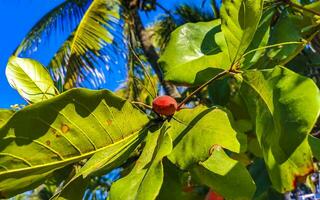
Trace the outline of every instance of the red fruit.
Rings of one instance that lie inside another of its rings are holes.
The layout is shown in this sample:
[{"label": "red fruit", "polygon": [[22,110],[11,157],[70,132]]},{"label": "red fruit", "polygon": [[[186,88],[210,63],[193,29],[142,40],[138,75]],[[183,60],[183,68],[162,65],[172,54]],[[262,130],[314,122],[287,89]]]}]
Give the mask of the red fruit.
[{"label": "red fruit", "polygon": [[160,96],[154,99],[152,105],[153,111],[161,115],[167,116],[171,116],[176,112],[177,108],[177,103],[175,99],[169,96],[163,95],[165,96]]},{"label": "red fruit", "polygon": [[224,200],[224,198],[218,194],[214,192],[211,190],[207,193],[207,194],[205,198],[205,200]]}]

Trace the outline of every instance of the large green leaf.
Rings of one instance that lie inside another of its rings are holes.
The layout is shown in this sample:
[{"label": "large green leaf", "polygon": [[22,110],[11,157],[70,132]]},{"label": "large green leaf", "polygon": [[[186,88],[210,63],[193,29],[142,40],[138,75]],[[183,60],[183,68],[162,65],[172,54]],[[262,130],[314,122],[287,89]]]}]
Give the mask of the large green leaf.
[{"label": "large green leaf", "polygon": [[20,58],[13,56],[9,60],[6,69],[6,73],[7,79],[12,87],[16,89],[22,97],[30,102],[34,103],[42,101],[51,98],[55,95],[55,87],[50,75],[43,65],[36,61],[31,59],[24,58]]},{"label": "large green leaf", "polygon": [[[277,65],[284,65],[292,59],[303,50],[306,44],[301,41],[310,40],[319,29],[319,26],[312,26],[312,22],[309,22],[304,18],[289,14],[282,14],[270,32],[270,37],[267,45],[275,45],[279,44],[278,46],[272,48],[268,48],[265,53],[251,68],[261,68],[259,69],[268,68],[272,68]],[[289,42],[296,42],[298,43],[285,44]],[[282,46],[280,44],[284,43]]]},{"label": "large green leaf", "polygon": [[224,35],[227,43],[230,60],[232,62],[236,60],[243,55],[246,50],[250,44],[254,36],[260,20],[262,13],[263,0],[224,0],[222,4],[221,11],[221,28]]},{"label": "large green leaf", "polygon": [[220,20],[213,20],[215,21],[208,22],[188,23],[176,29],[171,35],[170,40],[159,60],[159,62],[163,70],[165,79],[180,84],[200,84],[209,79],[216,74],[229,66],[227,56],[222,49],[227,47],[222,33],[221,32]]},{"label": "large green leaf", "polygon": [[[270,28],[273,17],[274,17],[275,9],[271,8],[268,9],[264,11],[259,23],[258,27],[253,38],[246,52],[250,51],[253,53],[249,53],[245,56],[245,60],[243,64],[242,68],[248,68],[258,61],[260,57],[264,55],[265,49],[262,48],[266,46],[267,47],[270,34]],[[257,49],[261,49],[262,50],[257,50]]]},{"label": "large green leaf", "polygon": [[[58,193],[59,195],[56,194],[51,197],[50,196],[50,200],[63,200],[78,199],[82,199],[84,195],[86,189],[89,184],[91,179],[89,178],[85,178],[87,179],[78,179],[74,181],[70,184],[69,183],[68,188]],[[79,170],[80,166],[76,165],[77,166],[73,166],[73,171],[75,174]],[[73,173],[70,173],[68,177]]]},{"label": "large green leaf", "polygon": [[273,69],[260,71],[252,70],[246,71],[243,75],[243,81],[240,92],[244,99],[254,123],[258,140],[263,152],[264,157],[269,173],[273,185],[278,191],[283,192],[293,189],[293,183],[296,176],[301,176],[309,173],[312,168],[312,154],[308,142],[307,134],[311,131],[320,112],[320,99],[319,90],[312,80],[297,74],[281,66],[278,66]]},{"label": "large green leaf", "polygon": [[246,149],[246,137],[244,134],[237,132],[233,124],[233,120],[230,114],[225,110],[218,108],[211,108],[209,109],[203,106],[199,106],[193,109],[184,109],[180,111],[175,115],[171,122],[172,127],[168,131],[173,140],[174,147],[171,153],[168,157],[170,161],[177,165],[182,169],[186,169],[193,164],[207,159],[210,155],[211,148],[215,145],[219,145],[229,150],[237,153]]},{"label": "large green leaf", "polygon": [[139,144],[141,143],[145,136],[142,132],[141,134],[134,134],[124,139],[116,144],[106,148],[94,154],[85,164],[82,168],[78,170],[76,174],[68,181],[64,184],[60,191],[57,191],[53,199],[63,199],[67,195],[72,194],[75,187],[77,187],[77,183],[81,183],[81,181],[86,182],[90,179],[89,175],[95,174],[99,175],[103,173],[105,174],[111,171],[111,170],[124,163]]},{"label": "large green leaf", "polygon": [[14,111],[12,110],[0,109],[0,127],[6,123],[14,113]]},{"label": "large green leaf", "polygon": [[96,153],[109,149],[126,140],[130,137],[135,137],[143,133],[142,129],[148,122],[148,118],[131,104],[120,98],[105,90],[97,91],[82,89],[75,89],[40,103],[28,106],[14,114],[7,123],[0,128],[0,189],[2,197],[8,197],[31,188],[41,183],[43,179],[55,170],[90,157]]},{"label": "large green leaf", "polygon": [[161,188],[162,183],[164,174],[162,161],[164,157],[170,153],[172,148],[172,141],[169,134],[167,132],[168,127],[165,124],[162,128],[154,132],[149,133],[146,139],[146,144],[141,155],[137,161],[134,167],[130,173],[125,177],[121,179],[116,182],[111,186],[110,195],[110,200],[116,199],[119,200],[125,199],[126,200],[141,200],[139,199],[151,200],[156,198]]},{"label": "large green leaf", "polygon": [[216,146],[212,152],[212,155],[206,160],[193,167],[191,171],[193,177],[197,179],[200,182],[209,186],[216,192],[223,196],[227,199],[251,199],[254,194],[255,190],[255,184],[245,166],[239,162],[228,157],[221,147]]},{"label": "large green leaf", "polygon": [[271,182],[269,178],[267,170],[265,164],[264,160],[259,158],[256,158],[249,167],[248,169],[253,179],[256,184],[256,189],[254,197],[258,197],[267,190],[271,186]]}]

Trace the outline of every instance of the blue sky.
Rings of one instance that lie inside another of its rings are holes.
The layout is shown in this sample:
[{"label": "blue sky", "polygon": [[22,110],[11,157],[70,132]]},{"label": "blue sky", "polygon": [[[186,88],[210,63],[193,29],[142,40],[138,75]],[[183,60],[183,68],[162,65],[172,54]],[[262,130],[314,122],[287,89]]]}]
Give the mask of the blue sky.
[{"label": "blue sky", "polygon": [[[63,1],[64,0],[2,0],[0,6],[0,26],[2,27],[0,33],[0,104],[0,108],[9,108],[12,104],[21,103],[25,104],[24,100],[19,95],[16,91],[9,86],[5,76],[5,69],[8,58],[23,39],[30,29],[44,14]],[[65,36],[58,34],[53,42],[43,44],[44,48],[29,56],[45,64],[46,64],[59,46],[58,44],[62,41]],[[125,75],[123,71],[119,73],[120,70],[114,70],[114,72],[110,74],[107,84],[107,89],[114,89],[119,85],[121,80],[123,80]],[[159,0],[168,10],[178,3],[187,2],[197,5],[201,4],[202,0]],[[151,12],[148,16],[142,15],[144,23],[147,23],[159,16],[159,12]]]}]

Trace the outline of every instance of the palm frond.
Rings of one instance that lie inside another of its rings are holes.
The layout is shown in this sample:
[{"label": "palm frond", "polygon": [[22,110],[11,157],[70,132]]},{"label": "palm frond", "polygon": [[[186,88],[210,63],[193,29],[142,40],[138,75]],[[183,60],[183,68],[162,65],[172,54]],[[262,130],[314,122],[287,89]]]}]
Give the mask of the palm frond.
[{"label": "palm frond", "polygon": [[192,5],[185,4],[177,6],[171,15],[165,15],[161,17],[159,21],[156,22],[153,26],[148,28],[148,31],[152,36],[153,41],[155,46],[159,47],[161,51],[165,47],[170,38],[170,33],[179,26],[186,23],[193,22],[206,21],[210,21],[214,19],[214,13],[208,11]]},{"label": "palm frond", "polygon": [[109,29],[113,29],[109,22],[111,21],[115,22],[119,18],[119,14],[118,9],[116,9],[117,6],[115,1],[97,0],[93,0],[79,24],[76,31],[75,31],[73,39],[70,48],[72,54],[83,55],[89,50],[94,51],[98,51],[104,46],[108,43],[111,43],[114,37],[110,34]]},{"label": "palm frond", "polygon": [[170,35],[173,30],[177,28],[178,25],[176,21],[173,17],[169,16],[165,16],[161,18],[161,20],[156,23],[152,26],[147,28],[148,33],[150,34],[154,45],[155,46],[160,48],[160,50],[163,50],[170,38]]},{"label": "palm frond", "polygon": [[214,19],[214,15],[213,13],[200,8],[193,5],[184,4],[177,7],[176,6],[175,13],[176,17],[177,15],[177,20],[180,25],[186,23],[191,22],[196,23],[194,22],[205,21],[210,21]]},{"label": "palm frond", "polygon": [[[56,53],[47,67],[54,74],[55,80],[64,79],[64,84],[66,89],[73,87],[75,83],[80,83],[87,80],[91,86],[96,87],[104,82],[105,79],[103,69],[97,67],[102,65],[106,66],[115,59],[109,59],[113,56],[119,56],[120,51],[117,45],[123,41],[122,33],[119,33],[122,29],[119,19],[119,7],[116,1],[97,0],[93,0],[77,27]],[[116,52],[116,55],[113,55],[112,52]]]},{"label": "palm frond", "polygon": [[35,51],[43,40],[46,39],[52,35],[52,33],[58,30],[67,31],[72,31],[76,25],[80,20],[84,14],[86,9],[87,5],[91,0],[87,0],[83,1],[79,0],[67,0],[57,6],[50,11],[44,16],[34,25],[20,44],[17,48],[14,53],[16,56],[22,53],[29,51]]}]

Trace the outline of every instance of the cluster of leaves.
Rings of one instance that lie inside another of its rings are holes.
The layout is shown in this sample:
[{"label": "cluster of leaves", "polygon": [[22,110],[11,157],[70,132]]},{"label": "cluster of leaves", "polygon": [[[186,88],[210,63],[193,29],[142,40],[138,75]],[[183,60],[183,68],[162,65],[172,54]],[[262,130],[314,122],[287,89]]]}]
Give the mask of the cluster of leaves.
[{"label": "cluster of leaves", "polygon": [[[198,186],[206,186],[227,199],[264,199],[271,195],[271,187],[282,194],[293,189],[299,178],[307,175],[314,170],[313,159],[320,159],[320,140],[310,134],[318,118],[320,109],[320,100],[319,89],[312,80],[287,69],[284,65],[295,57],[318,32],[319,24],[316,17],[306,12],[296,12],[281,5],[261,0],[224,0],[221,10],[221,18],[208,22],[190,23],[182,26],[174,31],[159,61],[164,72],[165,80],[192,87],[203,84],[222,72],[226,75],[206,88],[210,103],[178,111],[170,121],[158,121],[128,101],[106,90],[72,89],[59,95],[45,68],[36,61],[14,57],[10,59],[6,72],[9,82],[26,99],[32,104],[16,112],[9,110],[0,110],[0,198],[6,198],[36,187],[47,180],[53,179],[58,183],[64,183],[58,186],[52,199],[81,199],[91,176],[107,173],[120,166],[124,167],[123,177],[111,185],[108,199],[198,199],[204,194]],[[320,7],[320,3],[313,3],[313,7]],[[277,9],[286,9],[280,13]]]}]

